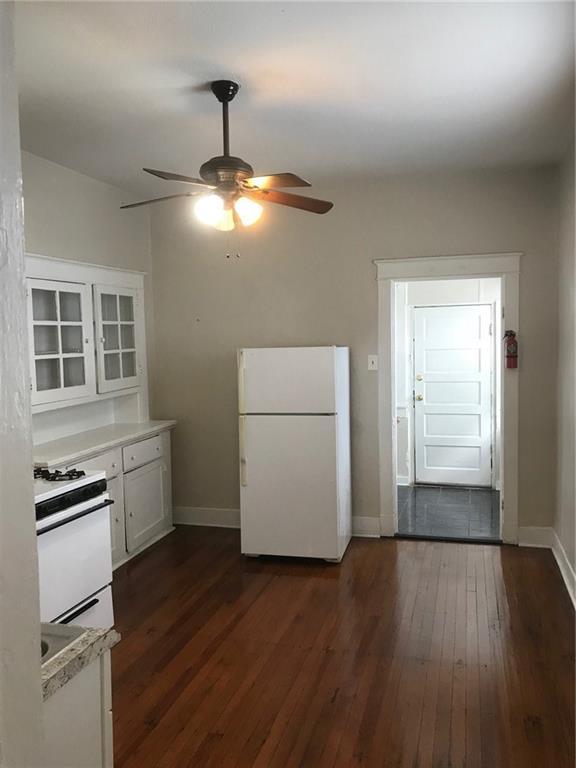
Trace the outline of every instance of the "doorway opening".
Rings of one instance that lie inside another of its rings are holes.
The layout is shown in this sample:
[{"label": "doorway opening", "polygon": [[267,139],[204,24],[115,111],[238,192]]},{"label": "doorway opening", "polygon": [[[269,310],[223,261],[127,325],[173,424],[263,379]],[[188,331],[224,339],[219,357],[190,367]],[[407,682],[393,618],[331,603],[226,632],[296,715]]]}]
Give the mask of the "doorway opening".
[{"label": "doorway opening", "polygon": [[[519,305],[519,283],[522,254],[517,252],[376,259],[378,295],[378,424],[380,511],[380,536],[395,536],[398,532],[397,443],[398,431],[395,394],[396,388],[396,284],[400,282],[463,280],[469,278],[497,278],[500,282],[500,296],[501,302],[500,329],[511,330],[521,337]],[[519,378],[522,373],[522,361],[520,356],[518,366],[510,369],[503,365],[503,347],[499,342],[496,369],[500,374],[500,392],[498,456],[493,456],[493,461],[498,467],[500,490],[500,541],[509,544],[518,544],[518,424]]]},{"label": "doorway opening", "polygon": [[463,279],[402,281],[395,283],[395,394],[397,506],[397,536],[407,537],[491,541],[500,541],[500,447],[501,371],[497,345],[501,336],[501,279],[496,277]]}]

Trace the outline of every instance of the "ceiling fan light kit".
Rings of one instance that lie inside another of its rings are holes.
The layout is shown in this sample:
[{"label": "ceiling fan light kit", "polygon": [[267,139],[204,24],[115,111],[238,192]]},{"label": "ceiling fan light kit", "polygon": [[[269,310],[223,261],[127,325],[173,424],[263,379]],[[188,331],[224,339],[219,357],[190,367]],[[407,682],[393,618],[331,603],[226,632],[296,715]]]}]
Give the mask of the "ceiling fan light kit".
[{"label": "ceiling fan light kit", "polygon": [[228,106],[238,92],[240,86],[231,80],[218,80],[211,83],[211,90],[222,105],[223,143],[223,154],[212,158],[202,165],[199,172],[201,178],[195,178],[175,173],[147,168],[142,170],[163,179],[185,183],[201,189],[125,205],[121,208],[131,208],[177,197],[187,197],[207,192],[195,204],[195,214],[199,221],[222,231],[231,231],[239,224],[246,227],[255,223],[261,216],[263,209],[259,202],[269,202],[319,214],[327,213],[333,206],[331,202],[280,191],[286,187],[309,187],[310,183],[292,173],[281,173],[255,177],[252,166],[240,158],[230,155]]}]

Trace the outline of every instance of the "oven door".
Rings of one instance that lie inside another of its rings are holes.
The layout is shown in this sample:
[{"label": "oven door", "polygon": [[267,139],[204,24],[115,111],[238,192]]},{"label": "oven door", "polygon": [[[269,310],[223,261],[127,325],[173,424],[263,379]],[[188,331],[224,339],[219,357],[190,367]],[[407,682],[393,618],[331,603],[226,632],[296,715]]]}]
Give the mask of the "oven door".
[{"label": "oven door", "polygon": [[112,575],[109,500],[107,493],[81,504],[42,520],[37,529],[39,570],[41,620],[45,622],[53,621],[101,590],[111,583]]}]

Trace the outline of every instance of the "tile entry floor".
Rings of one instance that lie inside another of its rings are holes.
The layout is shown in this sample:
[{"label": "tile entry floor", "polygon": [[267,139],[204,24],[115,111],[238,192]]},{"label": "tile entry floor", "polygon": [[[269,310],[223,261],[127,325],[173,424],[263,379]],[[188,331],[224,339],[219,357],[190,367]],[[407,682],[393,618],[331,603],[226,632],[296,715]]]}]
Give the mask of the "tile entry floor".
[{"label": "tile entry floor", "polygon": [[398,486],[398,535],[443,539],[500,540],[499,524],[499,492],[491,489],[475,489],[460,487],[413,485],[415,486]]}]

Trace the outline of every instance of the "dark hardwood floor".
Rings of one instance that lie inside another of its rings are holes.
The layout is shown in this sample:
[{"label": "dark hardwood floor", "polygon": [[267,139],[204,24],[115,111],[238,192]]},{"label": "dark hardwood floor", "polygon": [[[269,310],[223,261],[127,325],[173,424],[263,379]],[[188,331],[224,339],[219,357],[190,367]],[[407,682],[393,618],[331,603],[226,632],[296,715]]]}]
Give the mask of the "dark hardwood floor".
[{"label": "dark hardwood floor", "polygon": [[182,527],[114,574],[114,595],[117,626],[124,639],[113,651],[113,695],[116,768],[161,768],[256,766],[263,768],[282,766],[377,766],[381,768],[574,768],[574,612],[552,555],[548,550],[432,542],[354,539],[341,565],[273,559],[251,560],[240,557],[238,531]]}]

